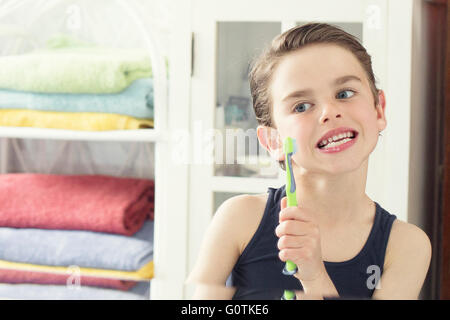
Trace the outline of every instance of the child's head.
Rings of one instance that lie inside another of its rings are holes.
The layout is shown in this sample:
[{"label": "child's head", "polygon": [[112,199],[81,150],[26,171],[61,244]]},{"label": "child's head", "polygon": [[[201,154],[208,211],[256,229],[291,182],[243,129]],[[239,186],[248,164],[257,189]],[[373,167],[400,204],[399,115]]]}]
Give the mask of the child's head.
[{"label": "child's head", "polygon": [[[307,138],[316,139],[322,137],[323,133],[338,127],[356,125],[361,122],[371,122],[375,113],[358,114],[359,110],[352,111],[350,106],[358,104],[360,111],[362,105],[372,104],[372,111],[377,112],[381,97],[383,114],[376,117],[383,119],[367,131],[381,131],[385,126],[384,111],[384,96],[381,90],[377,89],[371,63],[371,58],[365,49],[355,37],[336,27],[320,23],[312,23],[291,29],[276,37],[271,44],[254,63],[250,75],[250,86],[256,118],[261,126],[276,129],[281,136],[288,135],[298,139],[302,137],[298,128],[302,128],[302,134],[311,135]],[[330,116],[323,113],[339,112],[334,118],[340,118],[340,122],[335,120],[325,124]],[[340,93],[349,92],[354,97],[352,102]],[[333,83],[333,88],[329,84],[333,81],[342,78],[340,82]],[[284,170],[281,154],[278,159]],[[310,106],[306,109],[298,109],[298,106]],[[373,145],[369,153],[374,149],[373,139],[368,143]],[[352,87],[347,92],[343,85]],[[337,107],[327,109],[333,103]],[[347,110],[341,109],[345,102]],[[300,96],[299,91],[307,90]],[[315,139],[313,147],[317,147]],[[351,79],[350,75],[357,79]],[[292,96],[289,100],[286,96]],[[342,113],[348,113],[343,117]]]}]

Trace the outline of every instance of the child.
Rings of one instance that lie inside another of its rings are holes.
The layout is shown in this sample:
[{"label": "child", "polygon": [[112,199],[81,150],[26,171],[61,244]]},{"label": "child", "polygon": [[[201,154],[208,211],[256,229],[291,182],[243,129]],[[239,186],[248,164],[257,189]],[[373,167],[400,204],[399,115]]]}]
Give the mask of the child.
[{"label": "child", "polygon": [[[243,195],[231,198],[222,204],[215,215],[206,235],[197,263],[188,280],[199,284],[194,298],[209,299],[280,299],[284,289],[296,290],[298,299],[337,297],[365,299],[417,299],[427,272],[431,257],[431,246],[427,235],[416,226],[398,220],[366,195],[365,191],[369,156],[376,146],[380,132],[386,128],[384,92],[376,88],[370,56],[355,37],[329,24],[313,23],[291,29],[275,38],[271,45],[256,61],[250,73],[250,84],[255,113],[259,123],[257,131],[259,141],[281,165],[284,160],[282,141],[288,136],[296,139],[297,151],[291,158],[297,191],[298,207],[286,208],[285,187],[277,189],[270,188],[266,195]],[[281,274],[286,260],[291,260],[299,267],[294,277]],[[224,289],[228,277],[232,288]]]}]

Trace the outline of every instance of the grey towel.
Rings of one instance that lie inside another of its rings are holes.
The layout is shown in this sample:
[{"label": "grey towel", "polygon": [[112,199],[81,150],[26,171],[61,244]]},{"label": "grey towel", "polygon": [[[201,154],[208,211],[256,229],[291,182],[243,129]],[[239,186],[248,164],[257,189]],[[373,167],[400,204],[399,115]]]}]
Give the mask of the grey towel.
[{"label": "grey towel", "polygon": [[0,228],[0,260],[40,265],[57,266],[68,266],[75,265],[81,267],[127,271],[136,271],[145,265],[153,259],[153,221],[147,220],[139,231],[131,237],[120,235],[88,231],[66,230],[33,229],[29,228]]}]

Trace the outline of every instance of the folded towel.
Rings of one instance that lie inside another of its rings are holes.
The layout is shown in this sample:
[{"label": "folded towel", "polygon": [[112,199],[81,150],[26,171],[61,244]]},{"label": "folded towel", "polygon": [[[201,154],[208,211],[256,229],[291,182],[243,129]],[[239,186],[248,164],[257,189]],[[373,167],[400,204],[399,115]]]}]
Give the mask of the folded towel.
[{"label": "folded towel", "polygon": [[60,285],[72,285],[89,286],[114,289],[126,291],[135,286],[138,283],[135,281],[128,281],[116,279],[111,279],[79,275],[78,275],[68,274],[56,274],[44,272],[37,272],[20,270],[0,269],[0,283],[19,284],[37,284]]},{"label": "folded towel", "polygon": [[152,76],[150,59],[146,51],[137,49],[120,49],[89,47],[70,47],[68,48],[47,49],[35,51],[25,54],[0,57],[0,88],[24,91],[52,93],[116,93],[122,91],[135,80]]},{"label": "folded towel", "polygon": [[53,229],[70,230],[84,230],[131,235],[138,231],[148,217],[153,207],[154,184],[153,180],[95,175],[62,175],[17,173],[19,174],[0,174],[0,227]]},{"label": "folded towel", "polygon": [[148,300],[150,296],[150,282],[141,282],[127,292],[117,290],[80,286],[47,285],[27,284],[0,284],[0,298],[8,299],[29,300]]},{"label": "folded towel", "polygon": [[22,109],[46,111],[69,112],[88,112],[111,113],[125,115],[137,118],[153,119],[153,80],[149,78],[135,80],[128,88],[121,92],[113,94],[74,94],[52,93],[41,93],[25,92],[12,90],[0,89],[0,109]]},{"label": "folded towel", "polygon": [[152,260],[137,271],[125,271],[101,269],[72,266],[67,267],[59,266],[51,266],[30,264],[0,260],[0,268],[4,269],[51,273],[56,274],[74,274],[75,269],[77,274],[84,276],[88,276],[111,279],[117,279],[135,281],[150,280],[154,275],[154,264]]},{"label": "folded towel", "polygon": [[153,221],[146,221],[142,228],[133,237],[99,232],[86,231],[34,229],[22,228],[0,228],[0,259],[10,261],[41,265],[58,266],[67,266],[76,265],[80,267],[85,267],[126,271],[137,271],[153,259]]},{"label": "folded towel", "polygon": [[93,113],[83,112],[79,113],[73,112],[58,112],[12,109],[0,109],[0,126],[48,128],[59,129],[89,131],[123,130],[132,129],[153,128],[153,120],[149,119],[138,119],[123,115],[102,113]]},{"label": "folded towel", "polygon": [[90,42],[86,41],[74,36],[74,35],[62,33],[56,33],[51,36],[50,36],[46,42],[46,43],[45,47],[49,49],[63,48],[74,47],[72,48],[79,47],[97,47],[97,46],[94,42]]}]

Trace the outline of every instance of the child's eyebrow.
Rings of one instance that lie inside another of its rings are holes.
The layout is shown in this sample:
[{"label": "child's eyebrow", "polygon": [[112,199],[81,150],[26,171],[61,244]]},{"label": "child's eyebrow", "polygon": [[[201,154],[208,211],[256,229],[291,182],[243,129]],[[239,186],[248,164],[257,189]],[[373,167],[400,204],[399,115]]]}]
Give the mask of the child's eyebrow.
[{"label": "child's eyebrow", "polygon": [[355,80],[356,81],[362,82],[362,80],[358,77],[354,75],[345,75],[347,76],[340,77],[336,79],[335,79],[334,83],[335,85],[339,85],[345,83],[349,81]]},{"label": "child's eyebrow", "polygon": [[[313,91],[312,89],[306,89],[302,90],[297,90],[289,94],[281,100],[284,101],[294,98],[298,98],[306,96],[311,95]],[[357,81],[362,82],[362,80],[358,77],[354,75],[345,75],[347,76],[343,76],[336,79],[331,83],[334,85],[340,85],[345,83],[349,81]]]}]

